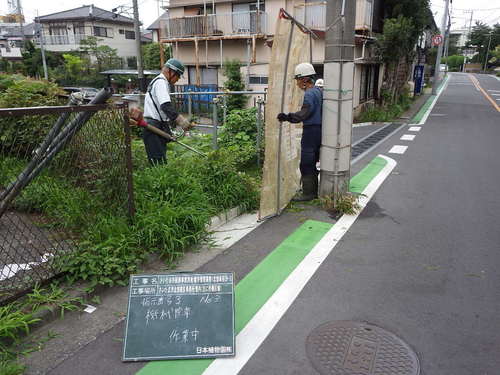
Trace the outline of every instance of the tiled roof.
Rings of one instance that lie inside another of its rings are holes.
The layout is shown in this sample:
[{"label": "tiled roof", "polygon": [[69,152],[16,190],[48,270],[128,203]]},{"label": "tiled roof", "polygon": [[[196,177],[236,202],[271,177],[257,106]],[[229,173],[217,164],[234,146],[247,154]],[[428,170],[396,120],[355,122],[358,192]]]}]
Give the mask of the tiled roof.
[{"label": "tiled roof", "polygon": [[71,19],[85,19],[104,20],[112,22],[127,23],[134,23],[132,18],[122,16],[112,12],[97,7],[93,5],[84,5],[84,6],[77,8],[41,16],[37,17],[40,22],[57,21],[61,21]]}]

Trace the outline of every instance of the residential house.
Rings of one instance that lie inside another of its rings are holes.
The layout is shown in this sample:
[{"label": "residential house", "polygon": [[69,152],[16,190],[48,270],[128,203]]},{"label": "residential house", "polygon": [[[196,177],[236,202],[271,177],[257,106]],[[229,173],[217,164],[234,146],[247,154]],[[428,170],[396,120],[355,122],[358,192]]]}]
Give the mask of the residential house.
[{"label": "residential house", "polygon": [[34,23],[27,24],[23,25],[22,30],[19,23],[0,23],[0,57],[9,60],[22,60],[22,55],[21,51],[23,44],[23,40],[32,40],[34,36]]},{"label": "residential house", "polygon": [[135,67],[136,61],[136,50],[134,24],[133,19],[100,8],[93,5],[85,5],[81,7],[41,16],[35,19],[41,26],[44,39],[45,48],[50,51],[64,52],[79,49],[82,39],[92,36],[99,38],[98,45],[106,45],[117,50],[117,54],[124,59],[128,67]]},{"label": "residential house", "polygon": [[[243,65],[242,70],[249,90],[261,90],[267,87],[268,72],[273,36],[280,8],[284,8],[298,20],[316,32],[321,37],[312,42],[312,59],[319,76],[323,74],[325,31],[328,24],[326,17],[326,1],[298,1],[274,0],[241,1],[215,0],[211,2],[200,2],[200,0],[171,0],[167,12],[148,28],[158,33],[160,41],[171,45],[173,54],[187,65],[188,73],[180,83],[193,85],[208,84],[222,86],[224,79],[221,67],[226,59],[238,59]],[[354,89],[354,106],[357,108],[371,101],[377,96],[383,75],[383,67],[376,58],[375,54],[373,32],[382,32],[383,0],[357,0],[356,19],[356,43]]]}]

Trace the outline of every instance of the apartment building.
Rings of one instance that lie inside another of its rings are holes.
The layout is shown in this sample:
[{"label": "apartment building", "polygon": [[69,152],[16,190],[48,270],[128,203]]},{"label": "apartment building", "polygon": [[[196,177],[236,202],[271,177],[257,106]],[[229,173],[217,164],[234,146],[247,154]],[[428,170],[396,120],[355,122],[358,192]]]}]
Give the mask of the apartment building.
[{"label": "apartment building", "polygon": [[93,5],[85,5],[81,7],[41,16],[34,20],[41,25],[45,48],[50,51],[63,52],[79,49],[81,40],[90,36],[94,36],[100,39],[98,45],[106,45],[117,50],[118,56],[122,57],[128,66],[135,67],[136,55],[134,23],[132,18],[126,17],[100,8]]},{"label": "apartment building", "polygon": [[[260,0],[255,1],[223,0],[214,0],[210,2],[200,2],[200,0],[171,0],[167,12],[148,28],[156,33],[161,43],[167,43],[171,45],[174,57],[178,58],[187,65],[188,74],[178,83],[192,85],[215,85],[222,86],[224,79],[222,72],[222,65],[226,59],[238,59],[242,64],[242,71],[249,90],[261,90],[267,88],[268,69],[274,32],[280,9],[284,8],[298,20],[313,30],[320,38],[312,41],[312,61],[320,77],[323,73],[324,51],[324,35],[329,22],[326,18],[326,1]],[[366,103],[371,101],[377,96],[383,75],[383,67],[375,56],[373,32],[382,32],[383,0],[357,0],[356,19],[356,40],[354,105],[358,110]]]}]

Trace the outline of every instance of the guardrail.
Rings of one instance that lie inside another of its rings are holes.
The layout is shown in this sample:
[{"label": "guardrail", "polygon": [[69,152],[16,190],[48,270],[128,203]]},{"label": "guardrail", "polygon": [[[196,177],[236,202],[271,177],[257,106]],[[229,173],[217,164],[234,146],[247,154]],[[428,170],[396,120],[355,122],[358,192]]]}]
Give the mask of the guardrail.
[{"label": "guardrail", "polygon": [[211,14],[176,18],[172,18],[165,20],[160,20],[160,35],[162,39],[167,39],[189,37],[227,36],[244,35],[251,35],[266,34],[267,26],[267,17],[266,13],[259,11],[250,11],[246,12],[235,12],[224,14]]}]

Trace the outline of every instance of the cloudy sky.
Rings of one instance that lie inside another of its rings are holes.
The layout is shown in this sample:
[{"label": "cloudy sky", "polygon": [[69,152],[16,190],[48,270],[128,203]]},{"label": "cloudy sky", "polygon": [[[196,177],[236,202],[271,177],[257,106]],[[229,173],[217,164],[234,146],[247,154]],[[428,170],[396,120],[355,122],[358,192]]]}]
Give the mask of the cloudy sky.
[{"label": "cloudy sky", "polygon": [[[500,5],[497,1],[485,0],[453,0],[452,5],[452,29],[461,28],[468,24],[470,17],[470,13],[465,12],[473,7],[474,12],[473,15],[473,21],[479,20],[491,25],[496,23],[500,23]],[[40,15],[44,15],[70,9],[79,7],[83,5],[92,3],[92,0],[48,0],[44,1],[36,0],[21,0],[24,13],[29,22],[36,16],[37,10]],[[140,18],[144,25],[148,26],[158,17],[159,11],[159,3],[167,3],[167,0],[138,0],[139,8]],[[94,4],[99,7],[108,10],[123,5],[128,7],[132,7],[132,0],[104,0]],[[442,15],[444,11],[445,0],[431,0],[432,4],[432,10],[435,17],[436,23],[440,28]],[[6,13],[7,7],[7,0],[0,0],[0,14]],[[130,8],[130,16],[132,12]]]}]

